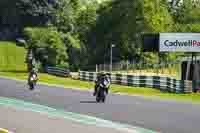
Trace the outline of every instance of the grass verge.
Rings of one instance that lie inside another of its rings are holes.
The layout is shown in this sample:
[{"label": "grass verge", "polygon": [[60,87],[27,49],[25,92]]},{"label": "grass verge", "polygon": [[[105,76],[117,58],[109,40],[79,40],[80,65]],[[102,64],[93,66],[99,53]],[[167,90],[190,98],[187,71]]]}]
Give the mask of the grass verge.
[{"label": "grass verge", "polygon": [[[181,101],[185,101],[189,102],[200,103],[200,94],[180,94],[164,93],[158,90],[150,88],[132,87],[117,85],[111,85],[111,92],[116,93],[122,93],[132,95],[137,95],[149,97],[165,99],[171,99]],[[67,78],[58,77],[46,74],[39,74],[39,82],[43,82],[44,83],[61,85],[70,88],[91,89],[93,89],[94,85],[94,83],[92,82],[88,82],[76,80],[71,79]],[[0,72],[0,76],[12,77],[17,79],[26,80],[27,78],[27,73],[22,71],[22,72],[15,73],[17,72]]]},{"label": "grass verge", "polygon": [[16,72],[20,71],[20,72],[26,69],[26,66],[24,62],[25,60],[26,50],[22,47],[20,47],[16,46],[16,44],[12,42],[6,42],[0,41],[0,71],[11,71]]}]

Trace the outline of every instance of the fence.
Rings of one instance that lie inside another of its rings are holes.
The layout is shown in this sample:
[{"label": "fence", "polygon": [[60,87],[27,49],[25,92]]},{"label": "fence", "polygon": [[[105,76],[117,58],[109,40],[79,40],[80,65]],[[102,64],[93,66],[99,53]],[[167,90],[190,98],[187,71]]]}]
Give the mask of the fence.
[{"label": "fence", "polygon": [[[170,63],[154,64],[144,64],[140,63],[132,64],[126,64],[122,62],[123,63],[113,63],[112,68],[112,70],[113,72],[128,73],[130,74],[135,73],[133,74],[137,73],[142,75],[151,76],[155,75],[164,76],[162,75],[168,76],[166,77],[172,76],[177,79],[177,78],[179,79],[181,78],[180,73],[181,75],[180,66],[181,68],[181,63],[179,62]],[[96,66],[97,71],[110,71],[110,64],[101,64]]]},{"label": "fence", "polygon": [[[192,81],[178,80],[177,80],[173,78],[156,76],[147,76],[135,75],[117,74],[112,74],[110,78],[112,83],[117,84],[129,86],[142,87],[147,87],[154,88],[158,89],[162,91],[176,93],[191,93],[195,91],[195,88]],[[93,81],[96,79],[97,75],[97,73],[96,72],[92,72],[80,71],[79,74],[80,80],[89,81]]]},{"label": "fence", "polygon": [[70,71],[68,69],[64,69],[55,67],[47,67],[47,73],[50,74],[64,77],[69,77],[70,75]]},{"label": "fence", "polygon": [[[157,62],[151,63],[146,63],[142,61],[138,62],[134,61],[125,61],[123,60],[119,62],[113,62],[112,65],[112,70],[115,71],[119,71],[136,70],[149,69],[156,70],[153,72],[158,72],[157,70],[159,69],[168,68],[179,65],[184,61],[192,61],[192,57],[188,56],[180,56],[180,57],[173,61],[163,61],[161,60],[156,63]],[[97,67],[99,71],[109,71],[110,69],[110,63],[105,63],[103,64],[98,64]],[[200,61],[200,56],[195,56],[194,58],[195,62]]]}]

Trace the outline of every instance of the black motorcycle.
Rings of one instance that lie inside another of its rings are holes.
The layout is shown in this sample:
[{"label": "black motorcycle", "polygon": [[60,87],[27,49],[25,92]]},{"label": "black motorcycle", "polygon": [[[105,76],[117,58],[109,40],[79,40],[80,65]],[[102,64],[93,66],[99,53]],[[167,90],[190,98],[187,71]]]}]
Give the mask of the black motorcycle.
[{"label": "black motorcycle", "polygon": [[97,88],[96,97],[96,102],[101,102],[102,100],[103,104],[105,102],[107,93],[105,92],[107,92],[106,88],[107,90],[110,84],[108,80],[105,80],[99,84]]},{"label": "black motorcycle", "polygon": [[37,78],[37,74],[33,74],[30,76],[29,83],[29,88],[30,90],[34,90],[35,86],[36,86]]}]

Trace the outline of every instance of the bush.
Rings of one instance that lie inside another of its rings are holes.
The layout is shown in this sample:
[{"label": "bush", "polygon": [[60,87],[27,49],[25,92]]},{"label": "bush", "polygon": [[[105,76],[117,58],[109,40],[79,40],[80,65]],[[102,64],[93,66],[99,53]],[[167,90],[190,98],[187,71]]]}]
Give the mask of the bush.
[{"label": "bush", "polygon": [[69,64],[67,63],[61,63],[63,64],[56,65],[56,67],[65,69],[69,69]]},{"label": "bush", "polygon": [[[35,27],[37,28],[25,28],[24,33],[27,40],[27,43],[26,48],[30,48],[35,50],[35,51],[40,48],[44,48],[46,52],[48,58],[47,59],[43,59],[45,55],[44,54],[40,55],[39,54],[35,52],[36,57],[38,57],[40,62],[44,63],[47,65],[53,66],[65,64],[68,62],[67,48],[64,43],[61,37],[61,34],[58,32],[56,28],[50,27],[52,28],[39,28]],[[43,66],[45,66],[44,64]]]}]

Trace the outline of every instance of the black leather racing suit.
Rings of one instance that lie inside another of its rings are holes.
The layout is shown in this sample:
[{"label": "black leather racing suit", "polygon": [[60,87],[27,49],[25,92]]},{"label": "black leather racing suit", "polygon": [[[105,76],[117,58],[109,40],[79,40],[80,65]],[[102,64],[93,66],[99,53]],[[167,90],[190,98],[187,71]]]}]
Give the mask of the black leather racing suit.
[{"label": "black leather racing suit", "polygon": [[[99,75],[101,76],[97,76],[97,80],[95,82],[95,86],[93,95],[95,96],[97,91],[97,89],[100,83],[104,82],[104,80],[110,80],[108,79],[107,78],[105,75]],[[107,95],[108,93],[109,88],[105,88]]]},{"label": "black leather racing suit", "polygon": [[38,76],[36,72],[32,70],[29,74],[28,81],[29,85],[31,81],[30,80],[34,73],[35,74],[37,78]]}]

